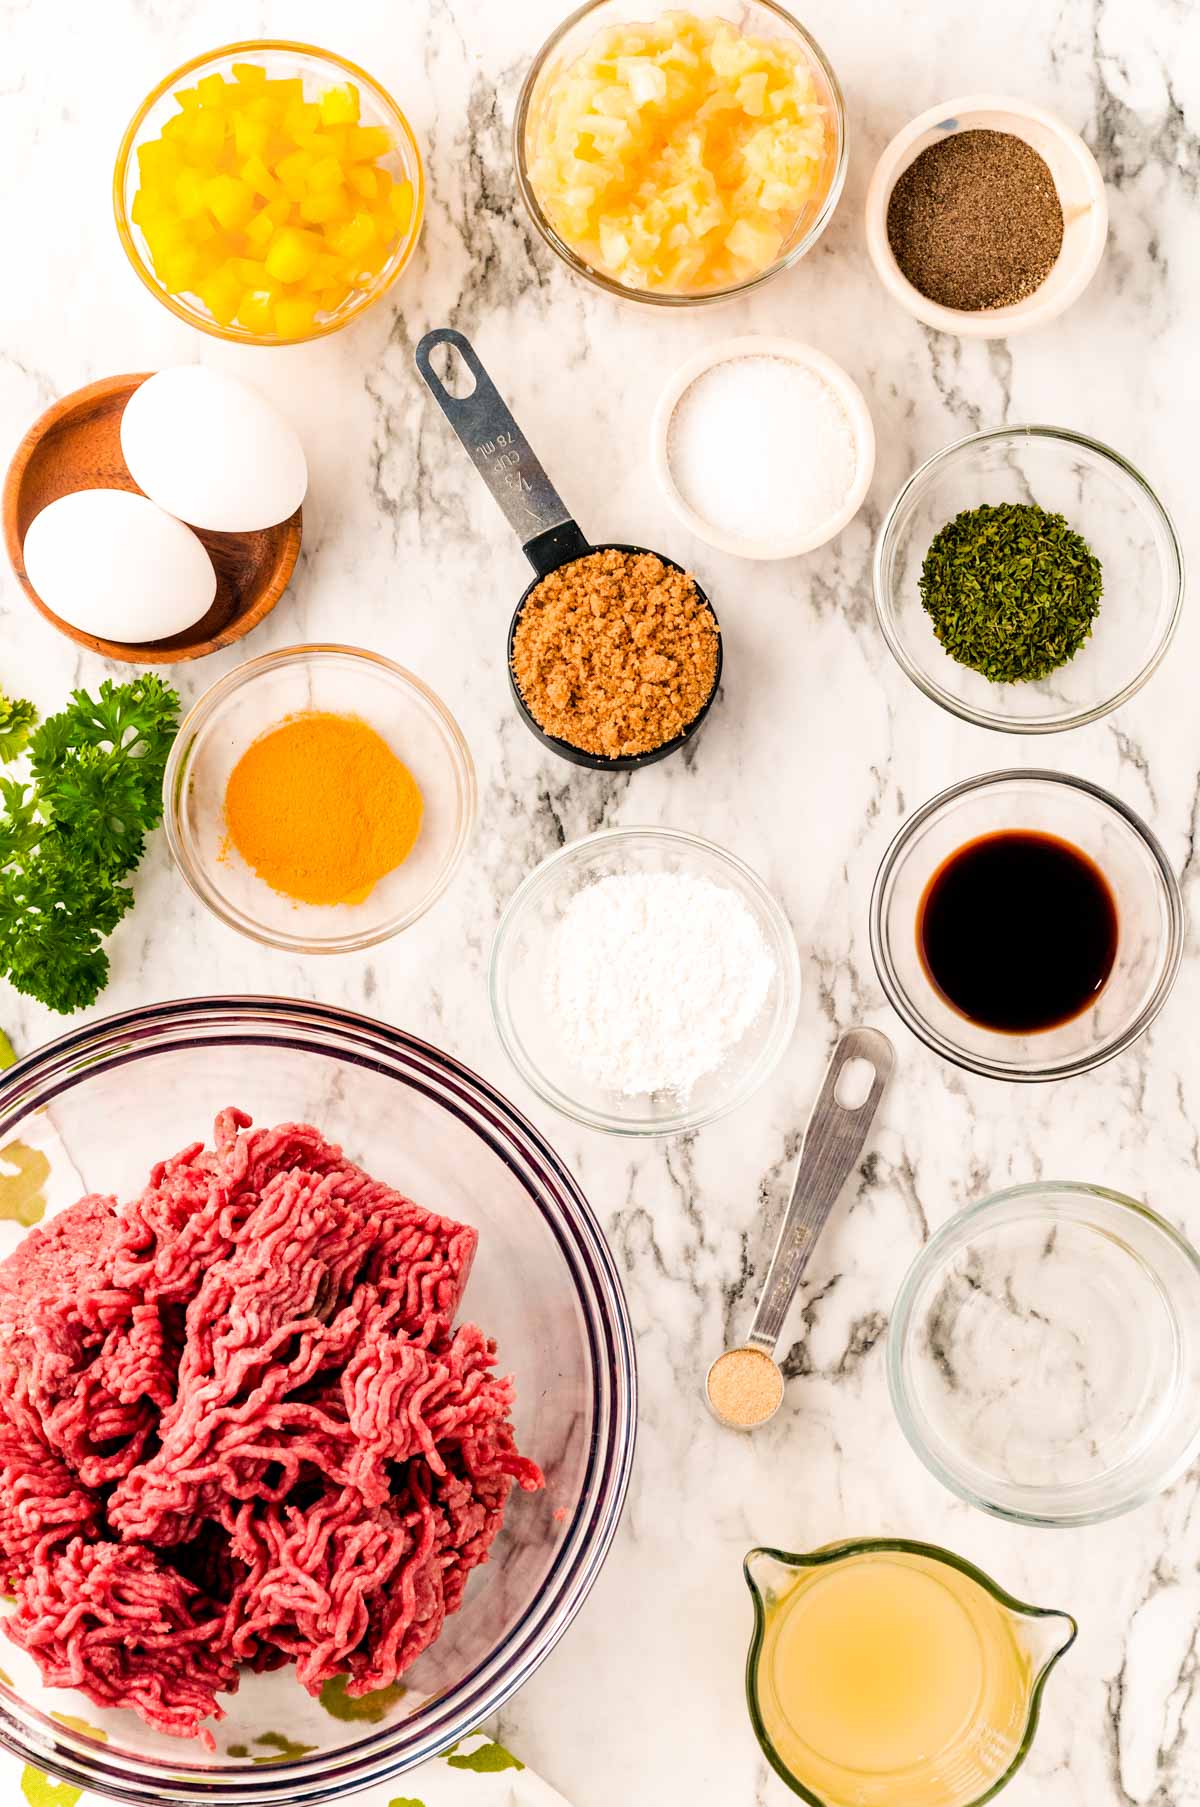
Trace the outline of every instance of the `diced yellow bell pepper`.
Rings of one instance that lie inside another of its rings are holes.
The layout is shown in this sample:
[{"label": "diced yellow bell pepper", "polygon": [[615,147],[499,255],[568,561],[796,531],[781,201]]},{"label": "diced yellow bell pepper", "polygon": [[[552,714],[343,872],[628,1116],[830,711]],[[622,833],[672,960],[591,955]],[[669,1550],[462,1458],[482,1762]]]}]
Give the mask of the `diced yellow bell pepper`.
[{"label": "diced yellow bell pepper", "polygon": [[159,138],[138,146],[137,156],[140,178],[143,183],[172,181],[183,163],[179,148],[168,140]]},{"label": "diced yellow bell pepper", "polygon": [[267,268],[280,282],[288,283],[302,280],[311,268],[314,260],[319,253],[320,245],[313,234],[288,226],[277,231],[268,247],[265,260]]},{"label": "diced yellow bell pepper", "polygon": [[354,210],[353,201],[346,189],[339,187],[311,192],[299,203],[299,217],[307,223],[321,225],[336,221],[348,221]]},{"label": "diced yellow bell pepper", "polygon": [[374,222],[376,243],[383,248],[385,256],[389,255],[399,236],[394,217],[387,201],[374,208],[372,215]]},{"label": "diced yellow bell pepper", "polygon": [[168,292],[175,294],[192,289],[199,273],[200,259],[195,247],[188,245],[179,245],[156,264],[156,271]]},{"label": "diced yellow bell pepper", "polygon": [[138,152],[139,181],[131,209],[158,277],[170,291],[198,295],[222,325],[235,319],[248,335],[300,338],[310,335],[318,313],[336,313],[355,289],[369,285],[384,267],[398,236],[411,224],[414,201],[411,183],[396,184],[378,160],[395,152],[386,129],[361,125],[361,96],[355,83],[344,83],[306,100],[302,79],[270,79],[261,63],[234,64],[231,79],[212,74],[175,95],[180,109]]},{"label": "diced yellow bell pepper", "polygon": [[182,137],[196,161],[215,160],[222,147],[225,134],[225,122],[221,109],[206,108],[183,116],[185,121]]},{"label": "diced yellow bell pepper", "polygon": [[229,268],[243,286],[248,290],[274,295],[279,292],[280,285],[267,269],[264,261],[241,257],[234,257],[229,260]]},{"label": "diced yellow bell pepper", "polygon": [[227,264],[221,264],[210,274],[199,278],[195,285],[195,290],[219,324],[227,325],[231,323],[243,298],[243,288]]},{"label": "diced yellow bell pepper", "polygon": [[393,148],[390,134],[385,128],[354,126],[347,129],[347,155],[353,162],[370,161],[387,156]]},{"label": "diced yellow bell pepper", "polygon": [[135,194],[130,211],[133,222],[144,229],[165,216],[162,201],[143,186],[139,188]]},{"label": "diced yellow bell pepper", "polygon": [[356,124],[360,116],[360,101],[359,90],[355,84],[347,84],[327,89],[320,99],[320,110],[322,121],[328,125]]},{"label": "diced yellow bell pepper", "polygon": [[316,132],[322,123],[319,105],[299,99],[288,106],[284,113],[282,122],[283,130],[296,141],[300,143],[304,136]]},{"label": "diced yellow bell pepper", "polygon": [[183,166],[173,184],[172,195],[178,215],[182,220],[192,220],[202,212],[206,204],[205,198],[206,180],[193,166]]},{"label": "diced yellow bell pepper", "polygon": [[242,163],[240,171],[241,177],[254,193],[268,200],[278,197],[281,193],[281,186],[260,155],[251,155]]},{"label": "diced yellow bell pepper", "polygon": [[255,91],[254,97],[245,107],[246,116],[253,120],[264,122],[273,127],[278,126],[282,119],[286,102],[276,98],[272,90],[277,84],[268,81],[263,88]]},{"label": "diced yellow bell pepper", "polygon": [[220,74],[214,73],[202,78],[197,84],[197,92],[202,105],[208,107],[223,107],[226,98],[227,84]]},{"label": "diced yellow bell pepper", "polygon": [[341,262],[330,253],[323,251],[317,255],[305,280],[305,289],[312,291],[336,284],[341,281]]},{"label": "diced yellow bell pepper", "polygon": [[400,234],[407,232],[412,218],[414,203],[414,191],[411,181],[405,180],[394,186],[389,197],[389,204],[396,227]]},{"label": "diced yellow bell pepper", "polygon": [[276,224],[271,218],[268,210],[264,208],[248,221],[244,230],[246,239],[251,247],[260,253],[264,252],[276,229]]},{"label": "diced yellow bell pepper", "polygon": [[309,173],[314,161],[310,153],[304,150],[297,150],[279,160],[275,167],[276,176],[286,193],[297,202],[307,193]]},{"label": "diced yellow bell pepper", "polygon": [[254,192],[249,184],[231,175],[222,173],[209,178],[204,185],[204,202],[223,229],[231,233],[245,225],[255,210]]},{"label": "diced yellow bell pepper", "polygon": [[310,191],[326,190],[341,186],[343,173],[342,166],[338,159],[331,156],[324,156],[315,161],[309,170],[307,180]]},{"label": "diced yellow bell pepper", "polygon": [[358,195],[368,201],[374,201],[377,193],[377,177],[380,173],[375,166],[355,164],[346,170],[346,184]]},{"label": "diced yellow bell pepper", "polygon": [[355,261],[361,258],[376,236],[374,223],[369,214],[359,211],[346,223],[333,226],[328,235],[331,246],[344,260]]},{"label": "diced yellow bell pepper", "polygon": [[268,334],[273,330],[273,313],[274,303],[270,295],[261,293],[244,294],[235,316],[236,322],[249,332],[260,336]]},{"label": "diced yellow bell pepper", "polygon": [[274,304],[274,318],[275,330],[282,338],[297,338],[305,336],[313,327],[317,310],[316,297],[288,296],[277,299]]},{"label": "diced yellow bell pepper", "polygon": [[241,108],[233,114],[233,131],[235,152],[240,159],[248,159],[252,157],[261,158],[270,141],[272,128],[268,121],[251,119]]}]

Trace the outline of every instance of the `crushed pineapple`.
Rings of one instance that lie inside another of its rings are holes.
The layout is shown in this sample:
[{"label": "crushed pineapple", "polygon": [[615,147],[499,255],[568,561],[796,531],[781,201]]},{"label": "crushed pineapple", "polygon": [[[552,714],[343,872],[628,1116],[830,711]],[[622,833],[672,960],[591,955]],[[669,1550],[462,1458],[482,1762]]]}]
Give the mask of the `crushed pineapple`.
[{"label": "crushed pineapple", "polygon": [[214,73],[173,95],[180,110],[163,127],[162,136],[138,147],[139,185],[131,208],[156,274],[169,293],[197,297],[223,326],[235,323],[256,337],[302,338],[375,280],[410,229],[415,198],[411,181],[395,181],[382,162],[394,149],[386,129],[360,124],[360,90],[348,81],[306,102],[300,79],[271,79],[260,64],[236,63],[230,80]]},{"label": "crushed pineapple", "polygon": [[575,60],[544,75],[526,131],[529,179],[550,225],[586,264],[630,288],[682,294],[723,289],[748,280],[773,264],[796,226],[823,198],[832,176],[831,126],[806,55],[792,43],[742,34],[724,20],[668,11],[651,23],[620,23],[601,30]]}]

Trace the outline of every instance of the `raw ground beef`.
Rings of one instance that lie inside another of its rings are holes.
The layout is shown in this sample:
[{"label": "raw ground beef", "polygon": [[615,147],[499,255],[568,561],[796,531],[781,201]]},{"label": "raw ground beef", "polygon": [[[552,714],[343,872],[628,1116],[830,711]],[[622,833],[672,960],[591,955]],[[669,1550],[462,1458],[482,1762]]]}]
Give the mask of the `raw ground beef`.
[{"label": "raw ground beef", "polygon": [[153,1169],[147,1189],[130,1205],[90,1195],[29,1236],[0,1269],[0,1559],[19,1602],[4,1630],[35,1658],[48,1685],[78,1688],[100,1705],[135,1708],[157,1730],[213,1741],[202,1721],[222,1714],[216,1695],[236,1688],[241,1664],[261,1671],[291,1662],[308,1691],[345,1672],[351,1696],[390,1685],[436,1638],[500,1527],[511,1486],[541,1487],[540,1471],[517,1452],[511,1427],[512,1381],[495,1376],[495,1347],[475,1325],[453,1325],[476,1249],[474,1230],[428,1212],[355,1166],[308,1124],[254,1131],[241,1111],[219,1115],[211,1152],[198,1143]]}]

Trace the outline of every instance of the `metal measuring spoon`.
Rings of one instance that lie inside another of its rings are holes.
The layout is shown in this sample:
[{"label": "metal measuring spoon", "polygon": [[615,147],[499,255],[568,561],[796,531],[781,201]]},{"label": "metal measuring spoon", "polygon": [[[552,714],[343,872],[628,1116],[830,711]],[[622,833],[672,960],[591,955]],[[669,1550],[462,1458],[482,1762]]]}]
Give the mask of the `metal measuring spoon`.
[{"label": "metal measuring spoon", "polygon": [[[775,1360],[775,1350],[789,1306],[819,1236],[861,1152],[894,1063],[894,1050],[888,1038],[876,1030],[856,1028],[844,1034],[836,1047],[806,1129],[791,1195],[747,1340],[720,1355],[707,1370],[705,1398],[716,1419],[727,1427],[753,1430],[773,1417],[783,1400],[784,1378]],[[850,1109],[837,1101],[837,1092],[845,1067],[855,1060],[868,1062],[874,1073],[864,1101]],[[724,1399],[731,1409],[723,1411],[717,1400]]]},{"label": "metal measuring spoon", "polygon": [[[519,540],[536,576],[518,601],[509,630],[507,664],[511,696],[528,729],[549,749],[575,765],[606,771],[632,770],[664,759],[692,739],[705,719],[720,686],[723,664],[723,639],[718,630],[715,672],[712,689],[702,708],[682,733],[643,754],[613,757],[591,754],[543,731],[522,699],[512,668],[514,638],[522,609],[536,585],[553,571],[593,552],[611,549],[640,555],[650,549],[623,543],[589,544],[558,494],[466,336],[444,326],[426,333],[414,352],[418,370]],[[454,397],[432,368],[430,353],[443,343],[454,348],[475,380],[470,395]],[[717,620],[711,603],[693,576],[696,593]],[[688,575],[677,562],[658,552],[663,564]]]}]

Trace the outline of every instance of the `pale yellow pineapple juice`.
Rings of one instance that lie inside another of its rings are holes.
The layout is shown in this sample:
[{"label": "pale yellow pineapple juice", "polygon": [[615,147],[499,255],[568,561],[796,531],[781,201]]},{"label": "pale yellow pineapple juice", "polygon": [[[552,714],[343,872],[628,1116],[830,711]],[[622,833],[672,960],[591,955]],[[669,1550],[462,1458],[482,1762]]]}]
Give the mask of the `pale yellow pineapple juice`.
[{"label": "pale yellow pineapple juice", "polygon": [[800,1574],[794,1585],[768,1602],[757,1673],[759,1707],[767,1735],[793,1776],[830,1807],[954,1807],[976,1799],[1009,1768],[1021,1741],[1029,1709],[1033,1664],[1008,1613],[982,1586],[953,1567],[905,1552],[870,1552]]}]

